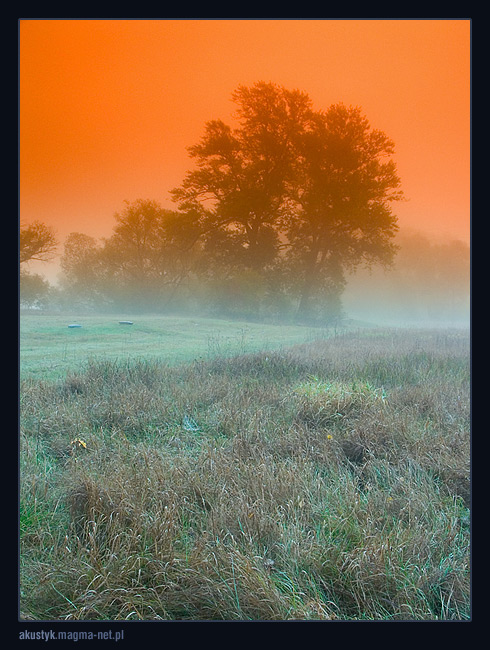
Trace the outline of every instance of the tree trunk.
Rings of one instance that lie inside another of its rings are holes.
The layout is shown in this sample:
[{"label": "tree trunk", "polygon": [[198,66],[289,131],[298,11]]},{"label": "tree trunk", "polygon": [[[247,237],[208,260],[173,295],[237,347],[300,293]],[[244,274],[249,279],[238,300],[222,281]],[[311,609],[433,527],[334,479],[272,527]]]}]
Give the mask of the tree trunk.
[{"label": "tree trunk", "polygon": [[296,321],[307,320],[311,315],[311,299],[314,287],[317,285],[318,271],[318,239],[313,244],[307,263],[305,266],[305,271],[300,299],[296,316]]}]

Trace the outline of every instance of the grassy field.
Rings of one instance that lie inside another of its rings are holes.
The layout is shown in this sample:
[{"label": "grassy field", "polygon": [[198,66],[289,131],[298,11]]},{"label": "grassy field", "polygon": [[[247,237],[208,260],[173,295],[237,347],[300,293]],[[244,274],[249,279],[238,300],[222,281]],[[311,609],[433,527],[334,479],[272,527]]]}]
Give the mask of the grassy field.
[{"label": "grassy field", "polygon": [[[175,365],[199,359],[261,351],[313,340],[318,337],[328,336],[334,331],[291,325],[278,325],[214,319],[145,315],[130,317],[132,325],[120,325],[119,321],[128,319],[128,315],[89,315],[25,312],[20,317],[20,368],[22,377],[33,377],[51,379],[63,377],[67,372],[78,370],[91,358],[123,361],[136,358],[154,359]],[[73,323],[80,324],[81,328],[68,328]]]},{"label": "grassy field", "polygon": [[[20,466],[21,618],[41,620],[465,620],[470,617],[470,389],[469,337],[467,331],[381,330],[348,331],[316,341],[303,329],[303,344],[273,350],[270,343],[294,343],[295,328],[279,331],[248,324],[246,346],[241,338],[240,324],[214,322],[194,335],[193,324],[141,321],[128,334],[102,320],[75,331],[49,319],[23,323],[22,363],[27,365],[21,383],[20,420]],[[82,340],[100,343],[91,360],[84,359],[79,347],[63,361],[63,347]],[[115,337],[102,345],[102,332]],[[122,353],[124,336],[132,336]]]}]

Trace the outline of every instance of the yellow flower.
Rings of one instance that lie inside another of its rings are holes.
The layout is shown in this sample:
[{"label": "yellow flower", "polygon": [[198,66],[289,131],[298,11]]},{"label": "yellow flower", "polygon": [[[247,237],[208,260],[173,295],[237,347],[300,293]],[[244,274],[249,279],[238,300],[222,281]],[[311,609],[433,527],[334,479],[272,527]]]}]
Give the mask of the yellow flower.
[{"label": "yellow flower", "polygon": [[81,439],[79,438],[75,438],[77,439],[72,440],[70,444],[78,448],[80,447],[85,448],[87,447],[86,443]]},{"label": "yellow flower", "polygon": [[327,436],[328,441],[329,440],[333,439],[333,436],[329,434]]}]

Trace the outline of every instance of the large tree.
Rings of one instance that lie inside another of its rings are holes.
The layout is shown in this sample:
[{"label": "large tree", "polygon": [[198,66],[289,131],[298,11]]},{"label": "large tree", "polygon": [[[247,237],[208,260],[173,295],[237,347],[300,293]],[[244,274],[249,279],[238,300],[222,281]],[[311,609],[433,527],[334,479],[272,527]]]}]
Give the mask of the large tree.
[{"label": "large tree", "polygon": [[311,103],[307,95],[298,91],[290,91],[276,85],[260,82],[249,88],[240,86],[231,97],[238,106],[236,114],[237,125],[234,129],[218,119],[208,122],[201,142],[188,149],[191,157],[196,160],[197,168],[188,173],[181,186],[171,193],[183,212],[192,212],[196,219],[196,233],[204,243],[204,252],[221,265],[222,272],[240,269],[260,271],[275,261],[280,247],[280,226],[292,173],[295,153],[295,143],[304,131],[312,114]]},{"label": "large tree", "polygon": [[397,230],[397,220],[391,209],[392,202],[403,199],[396,167],[391,157],[394,152],[394,143],[381,131],[372,129],[359,109],[338,104],[332,106],[325,112],[318,112],[312,128],[303,138],[297,150],[297,172],[292,194],[296,207],[290,214],[287,231],[291,247],[290,251],[299,284],[299,314],[308,317],[314,309],[314,298],[323,293],[331,298],[339,296],[345,284],[345,272],[363,264],[391,264],[396,248],[392,242]]},{"label": "large tree", "polygon": [[237,126],[233,128],[218,120],[208,121],[202,141],[188,150],[197,166],[172,193],[183,214],[193,215],[195,236],[201,238],[204,251],[224,274],[247,270],[262,273],[271,269],[281,270],[283,279],[296,294],[301,315],[310,316],[319,300],[338,298],[343,288],[345,272],[362,263],[390,264],[395,250],[392,241],[398,226],[390,204],[402,198],[395,165],[391,158],[394,151],[393,142],[381,131],[372,129],[358,108],[333,105],[326,111],[314,111],[310,98],[302,92],[260,82],[250,88],[240,87],[232,96],[238,107],[236,114]]}]

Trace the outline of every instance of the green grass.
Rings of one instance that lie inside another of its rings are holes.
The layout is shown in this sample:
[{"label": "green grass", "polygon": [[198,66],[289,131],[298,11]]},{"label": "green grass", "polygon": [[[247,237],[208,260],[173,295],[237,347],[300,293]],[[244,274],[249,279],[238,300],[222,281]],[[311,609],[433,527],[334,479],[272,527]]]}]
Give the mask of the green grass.
[{"label": "green grass", "polygon": [[[174,365],[221,355],[230,355],[272,349],[313,340],[313,338],[331,335],[328,330],[314,329],[304,326],[267,324],[213,319],[146,315],[137,316],[117,315],[40,314],[25,312],[20,317],[20,368],[22,377],[53,379],[64,376],[67,371],[77,371],[90,358],[114,360],[122,360],[142,358],[155,359]],[[131,320],[134,325],[120,325],[119,320]],[[82,328],[68,328],[71,323],[81,324]]]},{"label": "green grass", "polygon": [[[227,355],[209,349],[201,338],[202,356],[187,347],[189,362],[179,365],[157,355],[103,355],[46,379],[41,364],[21,381],[21,476],[21,613],[30,619],[101,620],[467,620],[470,616],[470,389],[469,339],[467,331],[379,330],[354,331],[273,351],[255,329],[257,352],[244,347],[234,355],[233,323],[214,324],[233,341]],[[48,322],[46,336],[49,341],[54,323]],[[152,325],[163,329],[163,319]]]}]

